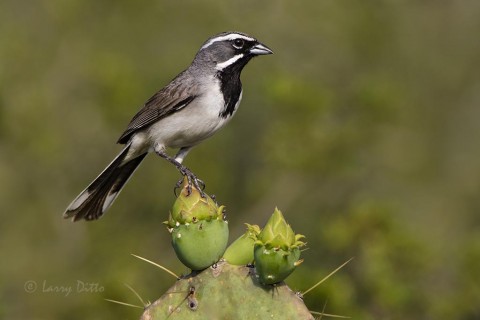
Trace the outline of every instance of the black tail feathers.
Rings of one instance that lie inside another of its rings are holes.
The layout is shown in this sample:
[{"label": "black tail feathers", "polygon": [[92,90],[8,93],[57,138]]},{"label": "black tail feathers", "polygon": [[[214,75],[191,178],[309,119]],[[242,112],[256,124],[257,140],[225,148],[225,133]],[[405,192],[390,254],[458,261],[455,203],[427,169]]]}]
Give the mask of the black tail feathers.
[{"label": "black tail feathers", "polygon": [[83,191],[76,198],[69,206],[64,213],[64,218],[73,218],[73,221],[84,219],[88,221],[100,218],[108,209],[112,204],[130,177],[148,153],[142,154],[123,164],[123,162],[128,152],[130,146],[128,144],[120,153],[94,181]]}]

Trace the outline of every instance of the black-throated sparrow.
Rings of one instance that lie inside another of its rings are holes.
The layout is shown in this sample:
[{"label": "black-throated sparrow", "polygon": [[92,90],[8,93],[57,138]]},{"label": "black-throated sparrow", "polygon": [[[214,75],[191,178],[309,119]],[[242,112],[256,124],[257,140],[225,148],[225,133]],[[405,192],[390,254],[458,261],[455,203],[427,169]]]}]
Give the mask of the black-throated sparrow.
[{"label": "black-throated sparrow", "polygon": [[[176,77],[165,87],[153,95],[133,118],[117,142],[126,145],[120,153],[94,181],[69,205],[64,214],[65,218],[73,217],[73,222],[81,219],[94,220],[102,216],[112,204],[129,178],[147,154],[152,151],[174,164],[181,173],[188,178],[189,182],[200,188],[198,179],[182,162],[191,148],[209,137],[226,124],[236,112],[242,97],[242,87],[240,76],[242,69],[255,56],[273,53],[270,49],[252,37],[240,32],[224,32],[208,39],[199,50],[190,66]],[[173,159],[165,151],[167,147],[180,149]]]}]

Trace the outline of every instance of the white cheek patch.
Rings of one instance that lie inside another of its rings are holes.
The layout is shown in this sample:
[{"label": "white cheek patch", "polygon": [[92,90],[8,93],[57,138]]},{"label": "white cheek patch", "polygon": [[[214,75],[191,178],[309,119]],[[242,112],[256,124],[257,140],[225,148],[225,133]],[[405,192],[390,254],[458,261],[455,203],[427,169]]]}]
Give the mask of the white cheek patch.
[{"label": "white cheek patch", "polygon": [[224,62],[220,63],[217,64],[215,68],[216,68],[216,70],[220,71],[227,67],[231,65],[240,59],[244,57],[244,54],[238,54]]},{"label": "white cheek patch", "polygon": [[243,39],[247,41],[256,41],[255,39],[247,36],[236,33],[231,33],[226,35],[217,37],[214,38],[209,40],[207,43],[202,46],[200,50],[202,50],[208,47],[214,43],[220,41],[227,41],[237,39]]}]

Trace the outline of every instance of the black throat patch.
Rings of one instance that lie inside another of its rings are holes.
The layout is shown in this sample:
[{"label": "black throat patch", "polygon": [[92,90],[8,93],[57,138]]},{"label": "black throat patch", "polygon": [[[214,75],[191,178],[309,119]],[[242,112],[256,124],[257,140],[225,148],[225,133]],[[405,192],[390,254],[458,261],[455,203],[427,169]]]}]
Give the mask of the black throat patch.
[{"label": "black throat patch", "polygon": [[250,59],[248,56],[218,72],[216,76],[220,80],[221,90],[225,103],[224,107],[220,112],[219,116],[223,118],[227,118],[233,115],[234,113],[242,91],[242,86],[240,78],[241,71]]}]

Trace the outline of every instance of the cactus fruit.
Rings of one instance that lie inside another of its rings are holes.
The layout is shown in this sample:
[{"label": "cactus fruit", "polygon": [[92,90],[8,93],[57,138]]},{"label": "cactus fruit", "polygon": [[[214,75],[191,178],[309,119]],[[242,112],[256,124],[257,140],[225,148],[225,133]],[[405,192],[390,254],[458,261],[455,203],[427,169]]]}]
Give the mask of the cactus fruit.
[{"label": "cactus fruit", "polygon": [[186,266],[193,270],[202,270],[217,262],[222,256],[226,248],[229,234],[227,221],[224,219],[223,206],[219,206],[206,194],[203,198],[199,190],[193,187],[189,190],[187,181],[185,178],[182,189],[174,204],[168,220],[165,223],[172,236],[172,244],[176,254],[180,261]]},{"label": "cactus fruit", "polygon": [[254,225],[246,224],[247,228],[247,231],[232,243],[227,249],[223,257],[227,262],[233,265],[246,265],[254,262],[254,247],[256,236],[260,233],[260,229],[258,225]]},{"label": "cactus fruit", "polygon": [[274,212],[263,229],[256,238],[254,250],[254,257],[257,274],[261,283],[266,284],[273,284],[284,280],[287,276],[291,274],[298,265],[304,261],[300,259],[300,248],[306,244],[300,240],[305,237],[300,234],[295,235],[291,227],[287,223],[279,210],[276,207]]},{"label": "cactus fruit", "polygon": [[254,269],[246,266],[234,266],[224,262],[219,263],[201,272],[188,275],[179,280],[159,299],[147,307],[140,320],[174,319],[179,320],[186,319],[190,320],[201,319],[227,319],[232,320],[255,319],[314,319],[300,297],[285,284],[281,283],[274,286],[265,286],[259,283],[258,279],[254,274]]}]

